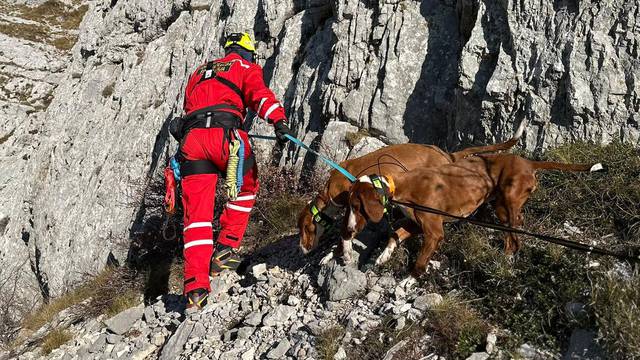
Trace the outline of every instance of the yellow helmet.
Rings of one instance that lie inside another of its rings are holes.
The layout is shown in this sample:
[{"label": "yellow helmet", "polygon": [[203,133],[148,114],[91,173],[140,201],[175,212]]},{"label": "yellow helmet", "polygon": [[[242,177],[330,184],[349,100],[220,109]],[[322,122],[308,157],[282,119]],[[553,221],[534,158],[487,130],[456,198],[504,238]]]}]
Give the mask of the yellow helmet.
[{"label": "yellow helmet", "polygon": [[228,35],[224,47],[226,49],[233,45],[237,45],[251,52],[255,52],[255,47],[253,42],[249,34],[245,32],[246,33],[233,33]]}]

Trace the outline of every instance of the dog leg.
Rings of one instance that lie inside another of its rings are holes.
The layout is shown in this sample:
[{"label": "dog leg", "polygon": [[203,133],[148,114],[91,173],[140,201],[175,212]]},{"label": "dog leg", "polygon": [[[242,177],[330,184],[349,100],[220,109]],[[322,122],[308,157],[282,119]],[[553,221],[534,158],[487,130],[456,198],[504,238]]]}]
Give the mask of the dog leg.
[{"label": "dog leg", "polygon": [[398,244],[399,244],[421,230],[414,222],[408,219],[403,219],[396,224],[399,226],[393,235],[389,238],[388,243],[385,249],[382,254],[378,257],[376,261],[376,265],[381,265],[388,261]]},{"label": "dog leg", "polygon": [[[497,211],[501,221],[512,227],[519,228],[523,223],[522,207],[526,202],[531,191],[521,191],[517,192],[513,191],[504,194],[504,200],[500,205],[500,211]],[[507,245],[505,242],[505,250],[508,255],[513,255],[518,252],[521,247],[521,241],[518,235],[513,233],[509,233],[507,234],[509,245],[509,251],[507,251]]]},{"label": "dog leg", "polygon": [[390,238],[387,245],[385,249],[375,262],[378,266],[383,264],[388,261],[391,257],[391,256],[397,245],[396,241],[392,238]]},{"label": "dog leg", "polygon": [[[512,233],[505,233],[504,240],[504,250],[506,255],[512,259],[514,254],[516,250],[516,245]],[[504,206],[502,201],[498,201],[500,202],[496,202],[495,209],[496,207],[496,214],[502,224],[509,225],[509,213],[506,207]],[[512,263],[512,260],[509,262]]]},{"label": "dog leg", "polygon": [[331,251],[320,260],[320,264],[323,265],[327,264],[331,260],[334,258],[334,251]]},{"label": "dog leg", "polygon": [[426,272],[426,267],[433,254],[438,247],[440,242],[444,239],[444,232],[442,220],[443,219],[439,216],[430,215],[421,215],[420,222],[425,235],[425,238],[420,252],[417,258],[416,263],[411,273],[416,279]]},{"label": "dog leg", "polygon": [[342,256],[345,264],[350,264],[353,262],[352,251],[353,251],[352,244],[352,240],[350,239],[342,239],[342,244],[343,252]]},{"label": "dog leg", "polygon": [[[509,210],[510,220],[511,226],[518,228],[522,226],[523,222],[523,216],[521,212],[521,207],[514,207]],[[518,252],[522,246],[522,242],[517,234],[512,234],[512,238],[515,246],[514,254]]]}]

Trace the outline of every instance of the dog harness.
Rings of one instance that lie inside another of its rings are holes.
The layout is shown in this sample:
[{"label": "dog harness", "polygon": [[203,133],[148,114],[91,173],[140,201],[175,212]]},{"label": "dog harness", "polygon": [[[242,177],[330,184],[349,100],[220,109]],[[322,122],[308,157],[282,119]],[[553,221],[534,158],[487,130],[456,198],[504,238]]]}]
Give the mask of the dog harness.
[{"label": "dog harness", "polygon": [[374,174],[368,176],[372,185],[376,191],[380,196],[382,204],[384,208],[384,212],[387,213],[387,209],[389,204],[389,197],[393,192],[394,190],[388,181],[382,176]]}]

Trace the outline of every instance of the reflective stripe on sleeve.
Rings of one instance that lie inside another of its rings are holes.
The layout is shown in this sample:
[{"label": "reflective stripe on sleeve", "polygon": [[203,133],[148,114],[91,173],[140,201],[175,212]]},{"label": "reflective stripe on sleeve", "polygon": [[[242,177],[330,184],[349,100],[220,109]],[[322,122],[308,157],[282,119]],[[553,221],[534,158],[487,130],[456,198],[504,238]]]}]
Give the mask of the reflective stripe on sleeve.
[{"label": "reflective stripe on sleeve", "polygon": [[185,243],[184,248],[185,249],[187,249],[194,246],[207,245],[211,245],[212,247],[214,243],[212,239],[202,239],[204,240],[199,240],[191,241],[187,243]]}]

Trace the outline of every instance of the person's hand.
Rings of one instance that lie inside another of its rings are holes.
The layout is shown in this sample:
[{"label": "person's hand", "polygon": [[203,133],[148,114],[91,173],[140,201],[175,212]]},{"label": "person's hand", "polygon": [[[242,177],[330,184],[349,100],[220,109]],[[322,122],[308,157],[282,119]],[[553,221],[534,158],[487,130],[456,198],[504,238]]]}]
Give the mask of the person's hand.
[{"label": "person's hand", "polygon": [[293,136],[293,135],[290,129],[287,124],[286,120],[280,120],[274,124],[275,133],[277,140],[277,141],[280,145],[284,145],[289,139],[284,135],[288,135]]}]

